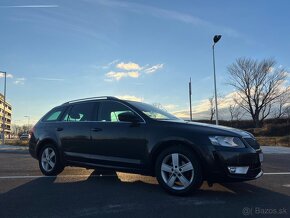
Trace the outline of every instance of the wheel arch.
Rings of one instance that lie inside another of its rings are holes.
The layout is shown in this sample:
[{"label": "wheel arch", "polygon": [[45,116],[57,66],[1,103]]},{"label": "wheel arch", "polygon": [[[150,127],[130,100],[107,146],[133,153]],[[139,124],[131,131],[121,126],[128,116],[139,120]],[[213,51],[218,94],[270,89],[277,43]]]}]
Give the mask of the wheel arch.
[{"label": "wheel arch", "polygon": [[[52,144],[56,146],[58,148],[60,148],[59,147],[56,141],[51,138],[45,138],[40,141],[39,142],[37,145],[36,150],[37,159],[39,159],[40,152],[43,147],[48,144]],[[61,152],[60,149],[58,149],[59,151],[60,152]],[[60,156],[62,156],[61,154]]]},{"label": "wheel arch", "polygon": [[150,155],[151,163],[151,167],[153,174],[155,174],[154,169],[158,155],[164,150],[170,147],[177,146],[181,146],[188,149],[193,152],[193,153],[196,157],[201,165],[203,177],[204,176],[206,177],[205,171],[206,173],[206,164],[205,159],[203,156],[202,152],[198,146],[189,142],[185,140],[177,139],[171,139],[169,140],[163,141],[156,145],[154,149],[152,150]]}]

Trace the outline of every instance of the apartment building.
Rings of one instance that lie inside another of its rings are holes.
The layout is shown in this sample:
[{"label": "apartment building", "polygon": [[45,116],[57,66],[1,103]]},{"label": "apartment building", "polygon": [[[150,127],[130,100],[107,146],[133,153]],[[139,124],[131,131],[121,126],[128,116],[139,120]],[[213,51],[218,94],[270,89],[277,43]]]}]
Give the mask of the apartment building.
[{"label": "apartment building", "polygon": [[4,110],[4,97],[0,92],[0,133],[1,131],[0,136],[2,133],[3,123],[4,115],[5,112],[5,138],[10,138],[11,134],[11,129],[12,107],[6,100],[6,105]]}]

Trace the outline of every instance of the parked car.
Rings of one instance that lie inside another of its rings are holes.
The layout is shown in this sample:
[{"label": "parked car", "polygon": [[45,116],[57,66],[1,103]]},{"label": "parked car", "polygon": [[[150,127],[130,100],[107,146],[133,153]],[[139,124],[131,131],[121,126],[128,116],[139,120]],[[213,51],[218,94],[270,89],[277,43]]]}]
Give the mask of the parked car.
[{"label": "parked car", "polygon": [[45,115],[32,129],[29,147],[30,154],[39,161],[39,167],[43,174],[48,176],[57,175],[62,172],[65,166],[79,166],[89,168],[103,168],[126,172],[138,173],[148,175],[156,176],[159,183],[165,190],[173,194],[180,195],[187,194],[199,188],[204,180],[208,183],[242,181],[256,179],[262,175],[261,163],[263,155],[259,145],[253,136],[249,133],[241,130],[220,126],[184,121],[162,110],[145,103],[122,100],[112,97],[98,97],[71,101],[54,108]]},{"label": "parked car", "polygon": [[30,135],[28,133],[24,133],[18,138],[21,140],[29,140],[30,139]]}]

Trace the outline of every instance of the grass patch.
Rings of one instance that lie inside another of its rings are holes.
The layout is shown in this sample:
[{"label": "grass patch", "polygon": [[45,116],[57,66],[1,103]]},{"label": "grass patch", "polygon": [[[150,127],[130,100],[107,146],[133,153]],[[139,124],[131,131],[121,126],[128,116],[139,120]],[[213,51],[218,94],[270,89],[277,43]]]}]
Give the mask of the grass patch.
[{"label": "grass patch", "polygon": [[28,146],[29,140],[12,139],[5,139],[5,144],[7,145],[11,145],[24,146]]},{"label": "grass patch", "polygon": [[279,146],[290,147],[290,135],[286,136],[280,137],[256,137],[256,138],[260,145],[267,146]]}]

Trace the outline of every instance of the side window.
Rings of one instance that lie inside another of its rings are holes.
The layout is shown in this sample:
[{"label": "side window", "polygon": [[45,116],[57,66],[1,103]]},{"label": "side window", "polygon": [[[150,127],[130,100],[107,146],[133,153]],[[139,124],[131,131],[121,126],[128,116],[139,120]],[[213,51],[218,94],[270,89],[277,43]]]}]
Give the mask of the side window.
[{"label": "side window", "polygon": [[101,106],[98,118],[98,121],[115,122],[120,122],[118,118],[119,113],[130,112],[134,113],[131,109],[124,105],[118,102],[110,101],[105,101],[101,103]]},{"label": "side window", "polygon": [[56,108],[52,110],[44,117],[42,121],[45,122],[47,122],[58,121],[61,115],[65,109],[66,108],[61,107],[63,108]]},{"label": "side window", "polygon": [[68,113],[66,113],[63,119],[63,121],[74,122],[91,121],[93,109],[94,109],[94,103],[81,103],[79,104],[73,105],[71,109],[70,109]]}]

